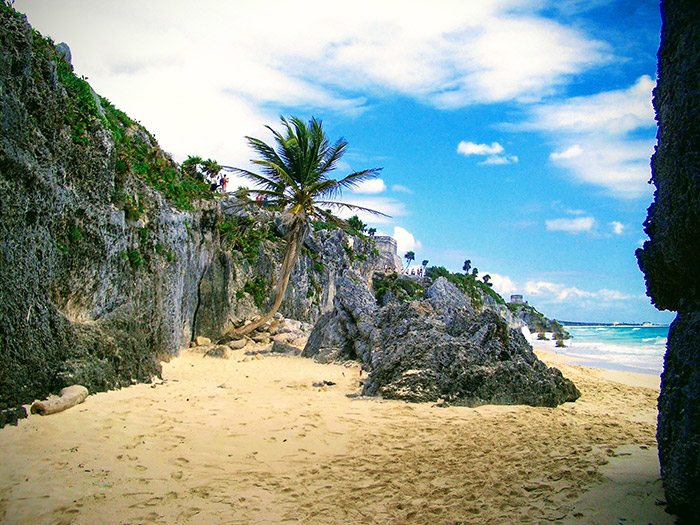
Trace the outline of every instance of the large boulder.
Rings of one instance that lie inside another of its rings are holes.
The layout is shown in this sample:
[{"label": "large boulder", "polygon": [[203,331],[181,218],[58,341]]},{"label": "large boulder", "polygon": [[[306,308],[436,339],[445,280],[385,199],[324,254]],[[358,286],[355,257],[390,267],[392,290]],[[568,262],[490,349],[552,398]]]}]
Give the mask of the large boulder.
[{"label": "large boulder", "polygon": [[333,310],[324,316],[313,331],[303,355],[324,361],[354,359],[361,361],[369,373],[362,394],[419,402],[443,400],[449,403],[471,406],[486,404],[526,404],[536,406],[556,406],[561,403],[575,400],[581,395],[572,382],[562,376],[559,370],[548,367],[538,360],[520,331],[510,328],[502,317],[488,308],[477,314],[462,292],[445,279],[438,279],[425,294],[426,300],[377,307],[373,297],[365,287],[349,278],[339,283]]}]

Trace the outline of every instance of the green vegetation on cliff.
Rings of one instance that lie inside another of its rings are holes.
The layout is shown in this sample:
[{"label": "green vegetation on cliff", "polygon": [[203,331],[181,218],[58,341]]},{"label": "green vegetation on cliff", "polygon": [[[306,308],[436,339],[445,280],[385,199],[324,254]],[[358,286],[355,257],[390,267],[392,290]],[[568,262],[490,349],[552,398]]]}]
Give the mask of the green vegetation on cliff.
[{"label": "green vegetation on cliff", "polygon": [[[142,178],[152,187],[161,192],[172,205],[181,210],[194,211],[193,200],[212,199],[214,195],[205,181],[182,170],[169,154],[162,150],[153,136],[142,126],[115,107],[105,98],[96,94],[85,79],[76,75],[73,68],[50,38],[44,37],[32,28],[32,50],[37,67],[32,70],[32,78],[38,88],[41,83],[49,80],[50,71],[39,65],[50,63],[55,67],[55,75],[67,96],[64,100],[64,123],[69,126],[73,144],[88,146],[91,135],[100,124],[111,133],[116,149],[115,167],[117,175],[117,192],[123,191],[124,179],[128,174],[135,174]],[[4,2],[1,6],[3,17],[22,17]]]},{"label": "green vegetation on cliff", "polygon": [[538,332],[540,340],[545,338],[544,332],[552,332],[559,346],[563,346],[563,339],[570,339],[570,335],[558,321],[550,319],[545,316],[532,306],[528,304],[514,303],[508,303],[507,306],[512,313],[524,321],[532,332]]},{"label": "green vegetation on cliff", "polygon": [[425,270],[425,275],[434,280],[440,277],[444,277],[465,293],[470,300],[474,308],[479,309],[483,306],[483,296],[484,294],[494,299],[497,304],[505,305],[505,300],[488,284],[477,279],[476,273],[468,274],[455,273],[449,272],[445,267],[430,267]]},{"label": "green vegetation on cliff", "polygon": [[399,302],[418,300],[422,298],[424,290],[422,286],[415,281],[408,278],[401,278],[397,273],[393,273],[381,278],[376,275],[372,282],[374,290],[375,297],[378,303],[382,304],[387,293],[391,293]]},{"label": "green vegetation on cliff", "polygon": [[281,239],[274,222],[270,219],[261,223],[249,217],[232,216],[219,223],[217,227],[223,239],[231,245],[232,249],[241,252],[244,258],[250,263],[254,263],[259,254],[258,248],[263,241],[273,241]]}]

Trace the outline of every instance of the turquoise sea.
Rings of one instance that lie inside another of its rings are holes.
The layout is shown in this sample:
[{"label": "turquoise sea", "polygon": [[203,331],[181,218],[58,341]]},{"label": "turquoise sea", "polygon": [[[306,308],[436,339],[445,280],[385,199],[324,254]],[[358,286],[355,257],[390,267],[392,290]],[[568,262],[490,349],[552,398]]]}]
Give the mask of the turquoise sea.
[{"label": "turquoise sea", "polygon": [[647,373],[659,375],[663,369],[663,361],[669,328],[668,326],[565,326],[566,330],[571,334],[572,338],[564,342],[568,347],[561,349],[557,348],[558,353],[581,358],[587,360],[586,365],[617,370]]}]

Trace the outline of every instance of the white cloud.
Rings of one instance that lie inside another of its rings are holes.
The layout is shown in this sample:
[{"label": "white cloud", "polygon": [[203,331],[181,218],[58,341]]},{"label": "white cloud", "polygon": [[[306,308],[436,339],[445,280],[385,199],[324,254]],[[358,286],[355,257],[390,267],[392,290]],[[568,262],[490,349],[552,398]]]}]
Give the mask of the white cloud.
[{"label": "white cloud", "polygon": [[568,286],[561,284],[544,281],[535,281],[531,280],[526,282],[525,287],[525,294],[537,297],[544,301],[549,301],[557,303],[561,303],[570,300],[577,300],[582,299],[604,301],[609,302],[630,300],[637,297],[614,290],[602,289],[594,292],[583,290],[573,286]]},{"label": "white cloud", "polygon": [[471,142],[461,141],[458,146],[457,152],[467,156],[470,155],[491,155],[498,154],[504,151],[504,149],[498,142],[494,142],[490,145],[486,144],[479,144]]},{"label": "white cloud", "polygon": [[502,154],[504,150],[503,146],[497,142],[493,142],[491,145],[474,143],[473,142],[461,141],[458,145],[457,152],[466,156],[475,155],[488,157],[484,161],[477,163],[480,165],[504,165],[518,162],[518,157],[514,155]]},{"label": "white cloud", "polygon": [[383,179],[378,178],[363,181],[356,186],[352,191],[359,194],[376,194],[384,192],[387,188],[387,187]]},{"label": "white cloud", "polygon": [[561,201],[557,200],[551,203],[551,208],[556,211],[562,211],[570,215],[583,215],[586,213],[584,210],[571,208],[565,206]]},{"label": "white cloud", "polygon": [[262,124],[276,124],[278,107],[320,109],[354,115],[368,109],[367,96],[402,95],[441,108],[456,108],[472,104],[514,100],[537,100],[555,92],[569,77],[608,60],[606,45],[575,29],[541,17],[539,4],[519,1],[463,2],[436,0],[431,3],[359,0],[348,10],[334,10],[319,1],[256,3],[201,0],[193,10],[191,2],[180,0],[123,1],[93,0],[87,10],[82,0],[45,3],[17,0],[15,7],[26,13],[37,29],[71,45],[76,73],[88,76],[95,89],[129,114],[137,116],[179,160],[192,152],[238,166],[250,157],[242,135],[257,135]]},{"label": "white cloud", "polygon": [[504,155],[500,156],[489,156],[487,159],[477,164],[482,165],[505,165],[519,162],[518,161],[518,157],[514,155]]},{"label": "white cloud", "polygon": [[574,234],[591,231],[597,223],[593,217],[587,216],[589,217],[579,217],[570,219],[568,218],[560,218],[545,221],[547,231],[561,231]]},{"label": "white cloud", "polygon": [[510,295],[518,292],[518,286],[513,282],[509,276],[504,276],[497,274],[489,273],[494,290],[507,300],[508,300]]},{"label": "white cloud", "polygon": [[654,124],[654,113],[651,98],[655,82],[648,76],[644,75],[639,78],[634,85],[626,89],[603,92],[593,95],[576,97],[560,102],[547,104],[535,108],[532,125],[538,129],[545,129],[559,132],[566,131],[579,134],[585,132],[601,133],[619,135]]},{"label": "white cloud", "polygon": [[574,304],[578,307],[584,304],[596,304],[617,305],[621,302],[639,298],[639,297],[618,291],[603,288],[595,291],[585,290],[573,286],[541,280],[528,280],[523,284],[515,282],[508,276],[490,273],[494,290],[507,300],[514,293],[523,294],[525,299],[534,304],[564,304],[569,303]]},{"label": "white cloud", "polygon": [[554,152],[550,154],[550,159],[556,161],[556,160],[569,159],[581,155],[583,152],[582,148],[577,144],[572,146],[561,152]]},{"label": "white cloud", "polygon": [[614,234],[618,235],[622,235],[627,227],[625,225],[617,221],[614,221],[608,224],[611,226],[611,227]]},{"label": "white cloud", "polygon": [[394,184],[392,187],[392,191],[397,192],[411,194],[414,192],[409,188],[405,186],[398,184]]},{"label": "white cloud", "polygon": [[652,100],[652,90],[655,84],[649,76],[641,76],[630,88],[571,98],[563,101],[540,105],[533,108],[528,122],[515,128],[539,130],[551,135],[560,150],[550,153],[550,159],[571,174],[575,180],[603,188],[609,193],[619,198],[637,198],[649,196],[651,188],[647,183],[650,176],[649,160],[656,141],[652,138],[640,140],[634,136],[637,131],[655,127]]},{"label": "white cloud", "polygon": [[585,297],[592,297],[594,293],[581,290],[575,287],[566,287],[565,285],[543,281],[527,281],[525,285],[525,294],[532,296],[546,296],[556,302],[562,302],[568,298]]},{"label": "white cloud", "polygon": [[413,234],[401,227],[395,225],[392,237],[397,241],[397,254],[402,258],[405,253],[409,251],[418,251],[422,249],[422,243],[414,238]]}]

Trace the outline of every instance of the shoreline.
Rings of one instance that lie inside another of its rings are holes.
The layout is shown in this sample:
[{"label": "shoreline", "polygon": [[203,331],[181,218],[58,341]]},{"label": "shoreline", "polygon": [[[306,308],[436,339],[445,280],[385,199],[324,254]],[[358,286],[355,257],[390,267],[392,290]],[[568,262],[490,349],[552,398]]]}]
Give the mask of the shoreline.
[{"label": "shoreline", "polygon": [[[206,358],[187,349],[163,366],[163,380],[90,396],[84,403],[51,417],[34,415],[0,431],[0,521],[11,523],[233,523],[288,522],[321,523],[375,522],[390,523],[486,523],[559,521],[563,523],[608,523],[625,519],[631,522],[674,523],[655,501],[664,499],[659,477],[655,435],[657,388],[640,385],[638,377],[560,362],[562,357],[536,348],[536,352],[549,366],[555,365],[581,389],[581,399],[555,408],[489,405],[472,408],[357,397],[361,373],[358,365],[322,365],[300,357],[251,355],[236,350],[228,360]],[[616,496],[615,505],[605,498]]]},{"label": "shoreline", "polygon": [[[650,376],[656,378],[660,381],[662,370],[654,370],[626,365],[598,359],[594,359],[587,357],[572,355],[567,352],[572,346],[567,346],[563,348],[559,348],[555,346],[555,341],[551,339],[551,334],[547,334],[550,339],[546,340],[538,340],[535,336],[531,336],[527,339],[536,351],[545,352],[552,354],[554,359],[564,364],[577,365],[583,366],[594,369],[603,370],[607,372],[611,377],[615,376],[615,372],[643,376]],[[647,386],[650,388],[658,388],[659,385],[654,386],[653,383],[646,383],[642,380],[635,383],[641,386]]]}]

